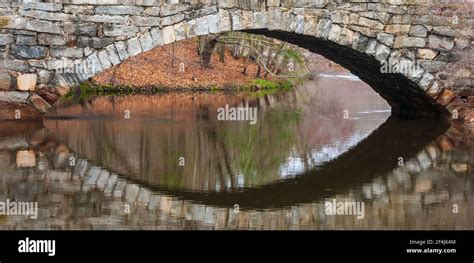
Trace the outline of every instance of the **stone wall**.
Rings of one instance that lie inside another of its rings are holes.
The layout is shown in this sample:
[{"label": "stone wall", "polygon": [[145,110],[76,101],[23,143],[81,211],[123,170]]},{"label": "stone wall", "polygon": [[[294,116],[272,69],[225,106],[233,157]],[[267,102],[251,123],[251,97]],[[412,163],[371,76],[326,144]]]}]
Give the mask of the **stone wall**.
[{"label": "stone wall", "polygon": [[[38,118],[49,109],[54,102],[73,87],[101,72],[129,58],[156,47],[195,36],[245,30],[284,39],[319,53],[343,65],[370,85],[391,104],[395,112],[405,116],[414,116],[430,113],[441,115],[458,110],[461,118],[467,118],[474,123],[471,75],[472,65],[468,65],[457,71],[456,81],[446,81],[451,75],[442,73],[463,56],[471,56],[472,30],[472,17],[469,10],[452,14],[435,14],[425,0],[312,0],[308,1],[286,0],[223,0],[170,1],[160,0],[68,0],[30,1],[9,0],[0,2],[0,55],[2,60],[0,72],[0,116],[4,119],[27,118]],[[385,61],[388,66],[402,63],[414,69],[400,74],[383,74],[380,69]]]}]

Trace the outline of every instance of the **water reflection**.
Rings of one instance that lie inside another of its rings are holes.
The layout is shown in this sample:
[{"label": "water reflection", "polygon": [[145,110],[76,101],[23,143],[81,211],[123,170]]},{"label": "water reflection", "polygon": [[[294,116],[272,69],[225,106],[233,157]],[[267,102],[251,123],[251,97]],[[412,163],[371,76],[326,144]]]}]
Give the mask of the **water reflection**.
[{"label": "water reflection", "polygon": [[[460,135],[438,123],[390,119],[388,106],[362,83],[345,79],[323,78],[305,84],[293,91],[262,96],[256,98],[243,94],[165,94],[151,98],[142,96],[98,98],[82,103],[63,102],[42,125],[28,123],[2,124],[0,143],[0,199],[39,201],[40,214],[37,220],[11,216],[0,216],[0,228],[7,229],[307,229],[473,229],[472,162],[472,145],[459,139]],[[257,124],[217,121],[216,109],[224,104],[257,106],[259,115]],[[327,216],[324,212],[324,200],[332,199],[365,201],[366,216],[362,221],[350,216]],[[124,110],[130,110],[131,120],[124,120]],[[131,205],[131,213],[125,213],[124,204]],[[185,166],[179,166],[179,157],[185,157]],[[459,212],[453,215],[453,204],[458,204]],[[70,157],[75,157],[75,166],[70,166]],[[398,166],[401,156],[405,165]],[[240,212],[234,211],[237,203]]]},{"label": "water reflection", "polygon": [[[79,154],[118,173],[125,174],[130,178],[145,181],[149,185],[183,190],[228,192],[249,187],[253,187],[296,176],[334,158],[353,146],[384,122],[389,114],[388,105],[375,94],[367,94],[367,87],[356,81],[355,91],[348,87],[331,90],[342,83],[322,80],[315,82],[309,82],[293,91],[254,98],[240,94],[215,95],[211,94],[169,94],[153,97],[147,96],[100,98],[89,101],[84,105],[67,103],[49,115],[55,118],[76,118],[71,120],[46,120],[45,125],[57,138]],[[217,108],[225,105],[258,107],[258,123],[252,126],[249,122],[217,121]],[[185,157],[185,166],[179,166],[179,157]],[[130,119],[123,119],[126,111],[130,111]],[[346,110],[349,119],[342,118]],[[340,81],[344,84],[355,84],[347,81]],[[325,88],[316,88],[315,83]],[[376,113],[366,115],[367,111]]]}]

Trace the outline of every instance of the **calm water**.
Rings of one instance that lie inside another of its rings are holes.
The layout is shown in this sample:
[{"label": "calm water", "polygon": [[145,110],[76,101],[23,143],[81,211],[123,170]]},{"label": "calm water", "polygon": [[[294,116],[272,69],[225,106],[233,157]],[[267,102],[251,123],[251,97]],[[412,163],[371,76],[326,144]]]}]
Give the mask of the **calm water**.
[{"label": "calm water", "polygon": [[[2,123],[0,134],[0,200],[37,201],[40,216],[36,220],[23,216],[0,215],[0,229],[325,229],[474,229],[474,210],[472,145],[454,129],[438,123],[423,121],[402,121],[390,116],[390,107],[365,84],[355,79],[325,76],[305,83],[294,90],[266,95],[193,93],[165,94],[153,96],[101,97],[79,102],[65,101],[59,104],[42,123]],[[218,108],[226,105],[258,107],[257,123],[253,126],[247,121],[218,121],[217,116]],[[327,215],[324,202],[333,200],[340,202],[364,202],[364,219],[352,215]]]}]

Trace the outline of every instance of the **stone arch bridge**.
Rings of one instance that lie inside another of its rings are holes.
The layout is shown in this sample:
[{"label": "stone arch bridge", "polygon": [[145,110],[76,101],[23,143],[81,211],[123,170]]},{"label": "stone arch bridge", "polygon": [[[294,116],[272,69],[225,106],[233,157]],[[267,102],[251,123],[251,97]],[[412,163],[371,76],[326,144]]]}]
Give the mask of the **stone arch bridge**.
[{"label": "stone arch bridge", "polygon": [[0,52],[2,62],[0,66],[0,119],[16,119],[21,112],[21,119],[38,119],[63,95],[79,84],[129,58],[162,45],[197,36],[232,31],[246,31],[278,38],[318,53],[344,66],[367,83],[392,105],[393,112],[405,117],[434,116],[449,116],[456,112],[474,122],[472,107],[471,64],[454,73],[461,76],[459,81],[444,81],[452,75],[446,73],[455,62],[467,56],[471,56],[472,30],[472,17],[468,11],[449,14],[435,14],[428,1],[421,0],[222,0],[46,0],[8,0],[0,3]]}]

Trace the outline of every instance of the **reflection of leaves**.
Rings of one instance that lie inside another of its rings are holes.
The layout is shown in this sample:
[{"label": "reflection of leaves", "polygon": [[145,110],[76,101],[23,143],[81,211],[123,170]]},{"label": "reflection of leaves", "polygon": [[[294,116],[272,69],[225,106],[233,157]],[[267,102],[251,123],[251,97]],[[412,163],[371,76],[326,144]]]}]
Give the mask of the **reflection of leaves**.
[{"label": "reflection of leaves", "polygon": [[164,92],[164,89],[159,87],[155,87],[147,89],[139,89],[128,86],[106,85],[95,85],[87,82],[83,82],[78,88],[72,90],[63,97],[65,100],[77,102],[86,102],[93,98],[97,97],[120,96],[125,96],[142,94],[151,95]]},{"label": "reflection of leaves", "polygon": [[279,109],[268,110],[265,114],[265,117],[258,121],[256,125],[244,124],[239,124],[239,129],[236,129],[235,124],[223,126],[221,134],[226,145],[228,145],[227,149],[231,152],[235,152],[237,157],[236,163],[238,166],[234,168],[239,170],[244,177],[245,181],[245,186],[257,185],[274,180],[275,176],[279,174],[278,169],[288,156],[288,151],[297,142],[297,132],[296,128],[300,115],[296,112]]},{"label": "reflection of leaves", "polygon": [[167,173],[167,176],[165,180],[165,184],[167,187],[176,188],[180,189],[183,185],[183,178],[176,173],[172,173],[171,171]]},{"label": "reflection of leaves", "polygon": [[[128,174],[133,174],[133,170],[132,166],[128,161],[124,154],[123,155],[117,147],[117,146],[114,142],[109,136],[110,135],[104,132],[102,132],[98,134],[102,134],[102,139],[104,142],[105,149],[104,152],[106,153],[110,153],[110,155],[115,156],[120,162],[126,170]],[[110,149],[110,152],[106,151]],[[107,156],[108,154],[107,154],[103,156]]]},{"label": "reflection of leaves", "polygon": [[244,176],[245,175],[251,175],[254,169],[254,160],[253,156],[250,155],[253,151],[254,150],[253,145],[252,134],[250,133],[248,137],[248,142],[243,154],[242,155],[241,159],[242,159],[244,164],[243,169]]}]

